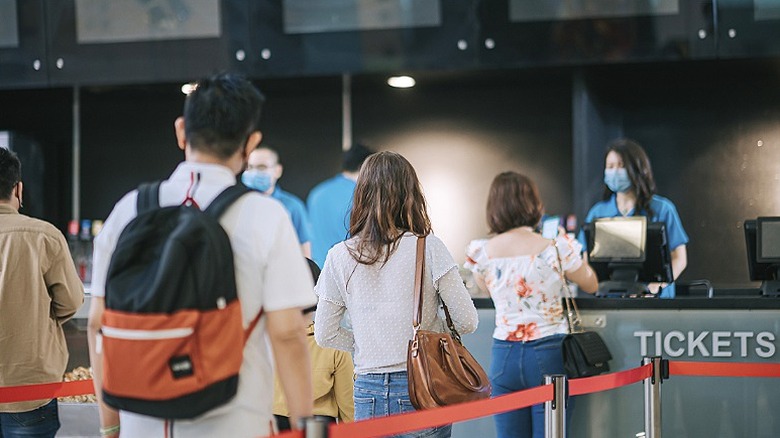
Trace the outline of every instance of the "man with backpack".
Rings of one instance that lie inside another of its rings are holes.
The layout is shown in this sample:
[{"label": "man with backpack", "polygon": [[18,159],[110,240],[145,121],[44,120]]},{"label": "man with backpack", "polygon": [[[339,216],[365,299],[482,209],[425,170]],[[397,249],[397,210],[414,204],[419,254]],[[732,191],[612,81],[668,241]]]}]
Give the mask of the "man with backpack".
[{"label": "man with backpack", "polygon": [[227,73],[202,80],[185,101],[184,114],[174,124],[179,147],[185,152],[185,159],[167,180],[128,193],[117,203],[95,241],[89,332],[90,356],[100,408],[101,436],[125,435],[150,437],[197,436],[265,436],[272,433],[273,359],[289,403],[294,426],[299,418],[311,415],[312,399],[308,352],[301,309],[316,304],[312,281],[289,217],[281,204],[235,183],[250,154],[262,140],[257,126],[264,98],[249,81]]}]

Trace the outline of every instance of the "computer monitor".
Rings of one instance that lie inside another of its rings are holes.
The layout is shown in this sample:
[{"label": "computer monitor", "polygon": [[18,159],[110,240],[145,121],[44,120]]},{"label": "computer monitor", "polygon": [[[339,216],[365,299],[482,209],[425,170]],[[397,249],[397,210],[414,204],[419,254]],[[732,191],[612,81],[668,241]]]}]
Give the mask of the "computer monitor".
[{"label": "computer monitor", "polygon": [[[665,224],[660,222],[646,223],[644,233],[643,257],[637,256],[637,249],[631,254],[637,257],[626,257],[620,254],[616,257],[608,257],[608,252],[593,253],[596,246],[596,240],[597,230],[604,219],[598,219],[592,223],[583,224],[583,230],[587,244],[587,252],[589,256],[589,262],[599,278],[599,289],[597,296],[619,297],[634,296],[640,296],[648,293],[646,283],[655,282],[662,282],[669,283],[673,281],[673,275],[671,263],[671,253],[668,243]],[[611,218],[610,221],[627,221],[637,219],[636,218]],[[637,242],[637,237],[634,232],[633,242]],[[636,244],[635,248],[641,248],[641,244]]]},{"label": "computer monitor", "polygon": [[780,264],[780,217],[759,217],[756,222],[757,228],[757,261],[764,263]]},{"label": "computer monitor", "polygon": [[605,218],[594,221],[593,226],[593,246],[589,251],[589,260],[596,262],[631,263],[641,263],[645,261],[645,247],[647,222],[644,216],[624,218]]},{"label": "computer monitor", "polygon": [[780,230],[780,217],[760,217],[755,220],[745,220],[743,226],[745,234],[746,250],[750,280],[755,281],[762,281],[761,290],[764,295],[776,296],[780,294],[780,253],[780,248],[778,234]]}]

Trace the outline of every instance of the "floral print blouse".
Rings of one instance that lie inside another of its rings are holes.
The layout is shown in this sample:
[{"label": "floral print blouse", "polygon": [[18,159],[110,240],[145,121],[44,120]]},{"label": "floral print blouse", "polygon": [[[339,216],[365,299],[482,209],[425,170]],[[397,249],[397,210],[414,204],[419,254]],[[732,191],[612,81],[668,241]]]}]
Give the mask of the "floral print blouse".
[{"label": "floral print blouse", "polygon": [[487,239],[473,240],[467,248],[467,255],[464,267],[482,276],[493,301],[496,312],[496,327],[492,336],[497,339],[511,341],[531,341],[555,334],[567,332],[567,323],[563,311],[562,298],[566,293],[561,279],[560,266],[553,242],[558,249],[564,271],[574,271],[582,265],[581,244],[576,240],[564,235],[558,237],[547,247],[538,254],[496,258],[491,258],[486,251]]}]

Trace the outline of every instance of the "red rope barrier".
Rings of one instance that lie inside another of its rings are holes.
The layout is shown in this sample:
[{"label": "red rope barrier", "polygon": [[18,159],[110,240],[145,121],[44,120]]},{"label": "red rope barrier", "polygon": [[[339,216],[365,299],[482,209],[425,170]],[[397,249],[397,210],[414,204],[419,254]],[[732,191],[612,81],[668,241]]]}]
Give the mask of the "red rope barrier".
[{"label": "red rope barrier", "polygon": [[329,438],[359,438],[397,434],[457,422],[464,421],[522,408],[552,400],[553,396],[552,385],[545,385],[489,399],[422,411],[348,423],[334,424],[329,427]]},{"label": "red rope barrier", "polygon": [[[329,426],[329,437],[334,438],[361,438],[370,436],[391,435],[484,417],[530,406],[552,400],[553,396],[553,385],[543,385],[537,387],[489,399],[428,410],[349,423],[334,424]],[[780,377],[780,364],[767,363],[697,362],[681,361],[669,361],[669,375],[736,377]],[[0,403],[5,403],[89,394],[95,394],[92,380],[78,381],[8,387],[0,387]],[[569,380],[569,394],[573,396],[605,391],[639,382],[650,377],[652,373],[652,363],[640,367],[606,375]],[[275,438],[303,438],[302,431],[291,431],[276,436]]]},{"label": "red rope barrier", "polygon": [[721,362],[702,362],[680,361],[669,361],[669,369],[670,375],[709,376],[732,377],[780,377],[780,364],[772,363],[743,363]]},{"label": "red rope barrier", "polygon": [[648,364],[640,367],[619,372],[586,378],[581,378],[569,380],[569,395],[574,396],[581,395],[609,390],[639,382],[652,376],[652,364]]},{"label": "red rope barrier", "polygon": [[69,382],[58,382],[46,384],[26,385],[10,387],[0,387],[0,403],[9,403],[14,402],[36,400],[79,395],[94,394],[93,380],[89,379]]}]

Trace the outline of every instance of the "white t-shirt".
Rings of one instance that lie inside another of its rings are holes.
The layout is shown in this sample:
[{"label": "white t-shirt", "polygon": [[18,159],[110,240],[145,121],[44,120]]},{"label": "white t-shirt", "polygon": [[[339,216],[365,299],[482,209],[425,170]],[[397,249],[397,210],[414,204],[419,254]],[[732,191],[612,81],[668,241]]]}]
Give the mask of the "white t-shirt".
[{"label": "white t-shirt", "polygon": [[[320,298],[315,319],[315,339],[320,346],[354,352],[355,373],[361,374],[406,371],[408,342],[413,338],[414,283],[417,239],[412,233],[406,233],[401,239],[396,250],[385,264],[380,261],[372,265],[359,264],[350,256],[347,245],[355,245],[355,238],[337,244],[329,251],[315,290]],[[461,335],[474,332],[478,323],[478,314],[451,255],[442,241],[430,234],[426,239],[423,303],[422,329],[440,332],[446,331],[443,314],[439,314],[439,296],[447,306],[456,328]],[[352,331],[346,329],[339,324],[345,312],[349,313]]]},{"label": "white t-shirt", "polygon": [[[220,220],[230,239],[234,255],[237,292],[241,305],[244,326],[247,327],[262,307],[265,312],[308,307],[316,303],[310,271],[301,253],[295,232],[287,213],[279,202],[258,193],[250,193],[242,197],[227,209]],[[273,363],[269,341],[266,335],[265,318],[261,319],[245,346],[237,395],[228,403],[193,420],[166,420],[120,411],[122,435],[152,437],[176,436],[218,436],[245,437],[269,435],[272,430]],[[196,203],[204,210],[219,193],[237,181],[229,169],[220,165],[189,162],[182,162],[167,181],[161,184],[159,200],[162,206],[181,205],[189,189]],[[137,191],[132,191],[123,197],[115,206],[94,243],[92,294],[100,297],[105,296],[105,282],[110,260],[121,232],[136,215]]]}]

